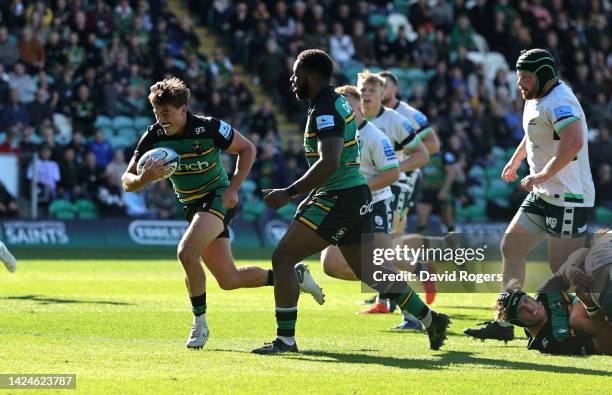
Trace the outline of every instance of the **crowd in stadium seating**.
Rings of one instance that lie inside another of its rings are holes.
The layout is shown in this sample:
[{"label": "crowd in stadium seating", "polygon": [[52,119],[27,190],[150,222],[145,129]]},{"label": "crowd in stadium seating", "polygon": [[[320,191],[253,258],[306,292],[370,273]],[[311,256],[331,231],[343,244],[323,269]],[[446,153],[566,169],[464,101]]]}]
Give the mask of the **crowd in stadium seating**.
[{"label": "crowd in stadium seating", "polygon": [[355,83],[357,71],[365,67],[375,71],[389,69],[398,75],[404,97],[409,103],[425,112],[442,137],[443,149],[453,151],[462,161],[463,175],[455,184],[454,195],[459,220],[508,219],[522,199],[523,193],[517,185],[505,185],[498,177],[506,160],[523,136],[522,121],[522,102],[515,87],[514,64],[522,48],[543,47],[550,49],[560,65],[562,77],[572,86],[586,112],[590,130],[590,151],[592,171],[597,187],[596,215],[600,222],[612,223],[612,191],[610,185],[612,105],[612,63],[611,38],[612,6],[609,1],[543,0],[453,0],[337,1],[313,0],[279,1],[234,1],[194,1],[189,4],[207,26],[217,32],[231,51],[231,60],[248,66],[266,89],[274,91],[276,99],[294,120],[304,122],[304,107],[290,94],[288,79],[295,56],[305,48],[318,48],[329,52],[337,65],[336,84]]},{"label": "crowd in stadium seating", "polygon": [[[0,152],[15,152],[20,158],[22,173],[21,197],[29,197],[30,160],[35,152],[42,157],[38,167],[41,202],[54,200],[51,216],[114,215],[172,218],[180,215],[168,184],[159,183],[140,194],[122,194],[118,182],[139,136],[153,118],[146,97],[150,83],[170,74],[184,79],[193,91],[192,110],[225,119],[259,146],[258,158],[246,189],[255,199],[258,189],[285,185],[305,170],[300,137],[280,134],[272,104],[281,105],[291,120],[303,123],[305,104],[297,102],[290,92],[288,81],[295,56],[304,48],[322,48],[331,54],[337,65],[336,84],[355,82],[356,73],[366,66],[372,70],[391,69],[399,76],[403,97],[426,113],[442,137],[444,149],[453,151],[461,160],[464,174],[456,184],[454,196],[461,220],[505,219],[521,196],[518,187],[502,185],[499,174],[508,154],[523,136],[521,121],[522,104],[514,85],[513,65],[521,49],[538,46],[550,48],[562,66],[562,75],[573,87],[587,113],[591,134],[590,157],[598,193],[599,220],[612,221],[611,132],[612,118],[612,60],[610,26],[612,12],[608,1],[544,0],[363,1],[353,2],[320,0],[270,1],[191,0],[189,5],[195,18],[174,16],[164,0],[72,1],[22,1],[0,2]],[[208,57],[196,50],[200,43],[193,24],[203,23],[216,32],[224,45]],[[243,64],[274,101],[259,103],[234,71],[234,65]],[[16,215],[16,198],[0,188],[0,216]],[[78,210],[85,200],[96,204],[93,210]],[[231,170],[231,158],[224,159]]]}]

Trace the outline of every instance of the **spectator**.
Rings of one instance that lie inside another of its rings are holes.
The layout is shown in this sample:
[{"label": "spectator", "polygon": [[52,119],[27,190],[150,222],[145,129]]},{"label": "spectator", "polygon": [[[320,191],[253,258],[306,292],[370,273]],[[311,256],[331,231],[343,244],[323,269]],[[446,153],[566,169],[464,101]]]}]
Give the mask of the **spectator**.
[{"label": "spectator", "polygon": [[4,105],[0,114],[2,121],[2,125],[7,128],[10,128],[14,126],[21,126],[29,124],[29,120],[27,110],[25,105],[20,101],[20,97],[19,92],[15,89],[11,89],[9,95],[9,102]]},{"label": "spectator", "polygon": [[79,167],[75,160],[76,158],[74,148],[67,147],[64,151],[62,159],[59,164],[61,182],[59,182],[59,189],[58,196],[70,200],[78,198],[82,194],[82,189],[79,182]]},{"label": "spectator", "polygon": [[166,180],[161,180],[161,181],[154,183],[150,189],[146,192],[146,206],[148,207],[156,213],[158,219],[173,219],[177,217],[177,209],[176,196],[170,185],[170,182]]},{"label": "spectator", "polygon": [[262,139],[268,132],[272,132],[277,136],[277,123],[276,118],[273,112],[272,105],[271,101],[265,101],[261,106],[259,110],[251,117],[250,132],[253,134],[258,134]]},{"label": "spectator", "polygon": [[111,176],[116,178],[120,182],[122,174],[127,170],[128,164],[126,163],[124,154],[122,150],[116,150],[114,154],[113,160],[106,166],[105,173],[107,176]]},{"label": "spectator", "polygon": [[4,184],[0,181],[0,218],[14,218],[18,216],[18,205],[16,199],[6,188]]},{"label": "spectator", "polygon": [[37,90],[37,85],[35,81],[32,76],[26,73],[25,66],[21,63],[16,63],[14,69],[14,70],[10,77],[9,86],[13,89],[17,90],[19,97],[20,102],[26,104],[34,101],[34,97]]},{"label": "spectator", "polygon": [[18,45],[20,54],[21,61],[34,69],[40,69],[44,67],[45,61],[45,50],[43,45],[39,39],[33,35],[32,29],[27,25],[22,31],[21,38]]},{"label": "spectator", "polygon": [[75,160],[77,164],[82,165],[85,160],[85,157],[88,152],[88,147],[84,144],[83,137],[82,133],[77,131],[73,132],[71,140],[67,146],[67,148],[72,148],[75,153]]},{"label": "spectator", "polygon": [[283,56],[280,52],[278,44],[272,37],[266,43],[266,50],[264,54],[260,55],[259,62],[257,67],[260,80],[261,80],[262,86],[268,90],[273,91],[278,84],[278,77],[282,72],[284,65],[284,60]]},{"label": "spectator", "polygon": [[[42,201],[48,201],[49,198],[55,198],[57,190],[57,185],[60,180],[60,170],[57,162],[51,159],[52,151],[50,147],[44,145],[40,150],[40,157],[36,165],[36,173],[37,185],[41,187],[39,190],[39,195]],[[29,180],[33,180],[33,163],[28,167],[27,176]]]},{"label": "spectator", "polygon": [[229,58],[224,55],[222,48],[214,48],[212,55],[212,60],[210,65],[210,69],[212,74],[214,78],[219,78],[224,82],[228,80],[233,72],[233,66]]},{"label": "spectator", "polygon": [[0,26],[0,61],[5,67],[9,69],[18,61],[20,57],[20,53],[19,49],[15,43],[11,41],[11,39],[9,36],[8,30],[6,26]]},{"label": "spectator", "polygon": [[352,40],[348,35],[344,33],[344,28],[342,24],[338,22],[333,25],[333,34],[330,39],[330,54],[333,60],[341,65],[341,67],[347,67],[351,65],[355,51]]},{"label": "spectator", "polygon": [[7,134],[6,139],[0,146],[0,153],[9,153],[14,154],[18,156],[21,152],[21,151],[17,137],[17,132],[14,130],[10,130]]},{"label": "spectator", "polygon": [[37,90],[36,96],[34,101],[26,105],[26,109],[30,125],[38,129],[45,120],[51,121],[53,116],[53,107],[49,99],[49,95],[47,91],[41,88]]},{"label": "spectator", "polygon": [[102,176],[101,182],[102,181],[97,191],[96,200],[101,208],[102,216],[111,218],[116,217],[123,217],[126,213],[126,203],[123,198],[124,191],[120,187],[116,179],[110,175]]},{"label": "spectator", "polygon": [[84,190],[84,192],[88,198],[93,199],[98,196],[98,188],[102,185],[104,176],[103,170],[96,162],[96,157],[91,151],[85,155],[85,161],[79,172],[79,184]]},{"label": "spectator", "polygon": [[469,18],[465,15],[461,15],[457,20],[457,22],[452,31],[450,37],[450,43],[452,51],[456,51],[460,45],[464,47],[469,51],[477,49],[474,42],[474,30],[471,26]]},{"label": "spectator", "polygon": [[90,142],[89,147],[89,151],[95,155],[97,165],[104,168],[112,161],[114,156],[113,149],[111,145],[105,138],[104,131],[101,129],[96,129],[94,140]]},{"label": "spectator", "polygon": [[369,37],[367,35],[365,31],[365,24],[359,20],[355,20],[353,26],[353,33],[352,40],[354,45],[355,51],[355,59],[366,65],[372,65],[376,63],[376,56],[373,44]]},{"label": "spectator", "polygon": [[90,93],[89,88],[85,85],[80,85],[77,90],[77,94],[71,104],[72,126],[73,130],[78,131],[86,135],[91,135],[96,115],[96,107],[94,102],[90,97]]}]

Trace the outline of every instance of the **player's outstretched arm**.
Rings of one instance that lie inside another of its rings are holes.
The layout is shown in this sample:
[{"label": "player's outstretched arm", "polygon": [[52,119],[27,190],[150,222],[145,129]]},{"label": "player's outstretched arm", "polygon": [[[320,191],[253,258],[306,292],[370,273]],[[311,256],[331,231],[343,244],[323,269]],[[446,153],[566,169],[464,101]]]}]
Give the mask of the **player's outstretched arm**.
[{"label": "player's outstretched arm", "polygon": [[287,188],[281,189],[263,190],[264,196],[264,200],[267,206],[276,209],[282,207],[291,201],[291,198],[298,195],[316,188],[324,184],[327,179],[339,168],[340,162],[340,158],[344,142],[342,137],[329,136],[318,141],[318,150],[320,157],[318,161],[314,163],[302,177]]},{"label": "player's outstretched arm", "polygon": [[223,204],[225,208],[232,208],[236,206],[238,199],[238,192],[242,183],[246,178],[251,169],[255,159],[256,153],[256,149],[254,145],[238,131],[234,130],[234,136],[231,144],[226,151],[230,153],[238,155],[235,171],[229,186],[222,196]]}]

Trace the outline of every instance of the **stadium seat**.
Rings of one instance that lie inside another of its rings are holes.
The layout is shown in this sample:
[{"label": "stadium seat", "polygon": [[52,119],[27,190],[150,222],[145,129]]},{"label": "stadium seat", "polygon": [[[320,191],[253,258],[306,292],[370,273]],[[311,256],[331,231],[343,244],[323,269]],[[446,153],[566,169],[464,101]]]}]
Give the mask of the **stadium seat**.
[{"label": "stadium seat", "polygon": [[114,149],[122,149],[127,147],[131,145],[134,141],[134,139],[119,135],[113,135],[109,140]]},{"label": "stadium seat", "polygon": [[133,125],[136,129],[138,134],[141,135],[145,130],[148,126],[154,123],[154,120],[149,117],[143,116],[136,116],[133,121]]},{"label": "stadium seat", "polygon": [[95,219],[99,218],[98,208],[94,202],[90,200],[84,199],[78,199],[74,205],[80,219]]},{"label": "stadium seat", "polygon": [[115,116],[112,120],[112,127],[116,130],[118,130],[127,127],[133,127],[134,125],[133,119],[130,117],[122,115],[118,115],[120,116]]},{"label": "stadium seat", "polygon": [[386,15],[373,13],[374,14],[371,14],[368,21],[370,25],[376,28],[383,26],[387,24],[387,19]]},{"label": "stadium seat", "polygon": [[76,216],[76,208],[70,201],[63,199],[57,199],[52,202],[49,207],[49,213],[52,218],[59,219],[74,219]]},{"label": "stadium seat", "polygon": [[110,128],[112,128],[112,121],[110,117],[103,115],[98,115],[93,125],[97,128],[105,129]]},{"label": "stadium seat", "polygon": [[138,134],[136,129],[132,127],[125,127],[120,129],[116,130],[116,135],[132,141],[136,141],[138,137]]}]

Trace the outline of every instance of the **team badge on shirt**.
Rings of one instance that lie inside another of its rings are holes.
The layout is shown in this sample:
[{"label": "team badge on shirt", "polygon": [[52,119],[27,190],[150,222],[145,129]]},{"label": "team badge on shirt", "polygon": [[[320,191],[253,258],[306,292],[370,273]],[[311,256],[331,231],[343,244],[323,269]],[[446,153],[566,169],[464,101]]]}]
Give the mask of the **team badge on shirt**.
[{"label": "team badge on shirt", "polygon": [[196,142],[192,144],[192,148],[194,152],[198,155],[199,155],[203,152],[203,148],[201,144],[198,142]]}]

